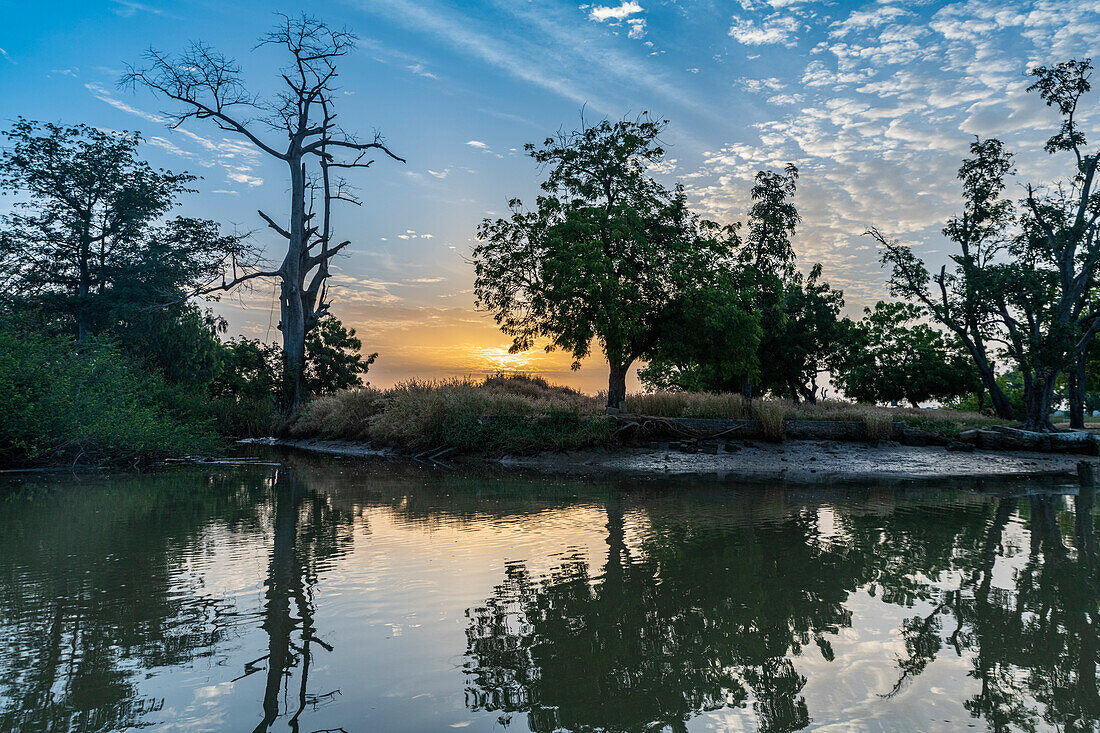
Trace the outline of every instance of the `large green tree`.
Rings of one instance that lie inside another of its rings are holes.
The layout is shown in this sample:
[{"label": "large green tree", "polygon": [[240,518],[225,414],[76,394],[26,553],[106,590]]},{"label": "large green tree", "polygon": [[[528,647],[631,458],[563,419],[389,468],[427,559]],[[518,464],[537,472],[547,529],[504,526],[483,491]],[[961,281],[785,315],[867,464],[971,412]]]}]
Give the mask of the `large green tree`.
[{"label": "large green tree", "polygon": [[138,155],[141,138],[137,133],[109,133],[84,125],[69,126],[19,119],[5,134],[8,145],[0,154],[0,185],[17,196],[11,212],[0,220],[0,259],[10,266],[5,296],[25,299],[70,320],[79,341],[110,324],[104,322],[130,302],[144,309],[183,300],[180,292],[201,287],[216,279],[228,261],[248,254],[239,238],[221,235],[213,222],[179,218],[159,228],[158,223],[195,178],[188,174],[154,169]]},{"label": "large green tree", "polygon": [[834,380],[849,398],[868,403],[907,402],[914,407],[931,400],[947,401],[973,394],[981,389],[981,382],[969,354],[954,335],[949,336],[923,322],[927,312],[914,304],[880,301],[858,322],[844,321],[846,337],[841,340],[833,360],[832,371]]},{"label": "large green tree", "polygon": [[610,365],[607,408],[622,409],[626,391],[626,375],[632,363],[653,353],[672,304],[682,303],[685,291],[700,283],[701,273],[709,272],[730,258],[737,240],[733,231],[703,222],[688,210],[682,189],[664,187],[650,176],[649,171],[665,154],[658,138],[665,123],[644,117],[635,121],[605,121],[547,139],[539,146],[527,144],[526,151],[547,173],[534,209],[525,209],[519,200],[512,200],[510,217],[482,221],[474,254],[477,304],[492,313],[505,334],[513,338],[512,352],[530,349],[540,339],[547,339],[547,350],[562,348],[572,353],[575,368],[590,354],[594,341],[604,350]]}]

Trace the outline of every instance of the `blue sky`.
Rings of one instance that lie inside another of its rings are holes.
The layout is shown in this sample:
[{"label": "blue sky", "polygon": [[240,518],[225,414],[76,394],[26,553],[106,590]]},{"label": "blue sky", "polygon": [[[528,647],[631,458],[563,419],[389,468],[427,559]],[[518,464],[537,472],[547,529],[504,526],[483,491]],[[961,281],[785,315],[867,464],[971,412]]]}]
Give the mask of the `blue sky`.
[{"label": "blue sky", "polygon": [[[204,176],[179,211],[255,232],[258,243],[279,246],[262,228],[255,209],[278,212],[286,192],[285,171],[201,120],[173,132],[158,117],[166,105],[145,92],[118,88],[119,74],[149,46],[172,52],[200,39],[238,59],[255,92],[273,91],[281,59],[269,49],[253,50],[256,39],[274,23],[273,12],[310,12],[360,35],[360,46],[342,63],[340,113],[344,126],[368,134],[377,128],[407,164],[383,160],[356,177],[365,206],[341,210],[338,229],[355,244],[339,263],[334,313],[359,329],[368,349],[382,352],[371,381],[383,385],[408,376],[437,377],[506,368],[534,369],[592,392],[606,384],[605,365],[595,357],[573,375],[565,355],[510,357],[490,318],[473,310],[472,269],[467,260],[480,218],[503,211],[509,197],[534,198],[538,173],[521,146],[579,122],[582,106],[590,119],[651,112],[668,120],[666,161],[656,173],[670,183],[681,181],[698,211],[724,222],[742,219],[752,174],[792,162],[801,168],[799,203],[804,222],[796,241],[802,267],[821,261],[827,279],[844,290],[852,313],[884,296],[884,277],[871,242],[860,234],[873,224],[912,243],[934,263],[946,257],[941,225],[960,205],[953,174],[974,135],[1003,137],[1019,154],[1020,180],[1051,180],[1067,166],[1038,149],[1057,123],[1054,114],[1025,92],[1029,65],[1095,55],[1100,37],[1100,2],[878,2],[623,0],[589,3],[524,0],[473,2],[386,0],[301,4],[193,0],[12,3],[0,32],[0,117],[82,122],[109,129],[139,130],[150,140],[145,153],[157,165]],[[238,332],[275,339],[270,285],[224,299],[218,306]]]}]

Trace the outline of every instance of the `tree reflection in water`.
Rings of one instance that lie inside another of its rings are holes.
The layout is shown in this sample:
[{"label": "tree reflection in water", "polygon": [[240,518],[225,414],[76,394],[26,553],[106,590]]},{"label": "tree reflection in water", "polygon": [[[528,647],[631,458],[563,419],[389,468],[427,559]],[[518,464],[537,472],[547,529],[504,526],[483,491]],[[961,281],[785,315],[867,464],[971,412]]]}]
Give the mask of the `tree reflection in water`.
[{"label": "tree reflection in water", "polygon": [[[272,514],[273,541],[266,588],[262,627],[268,638],[268,654],[246,664],[240,679],[266,669],[262,719],[254,730],[258,733],[268,731],[280,717],[288,717],[287,724],[295,733],[300,730],[300,719],[307,710],[329,702],[341,694],[339,688],[316,693],[309,691],[309,673],[316,648],[331,653],[334,648],[317,636],[314,622],[315,604],[314,595],[319,567],[346,553],[351,545],[351,517],[331,507],[324,496],[308,489],[295,471],[280,471],[274,483]],[[298,679],[292,702],[280,703],[291,699],[291,681],[296,671]]]},{"label": "tree reflection in water", "polygon": [[[200,578],[181,569],[207,554],[208,535],[215,527],[250,535],[259,527],[271,525],[273,538],[261,624],[268,637],[268,654],[245,667],[244,675],[267,672],[259,731],[267,730],[280,715],[287,717],[291,729],[296,731],[303,712],[327,700],[339,691],[308,692],[309,669],[315,649],[329,647],[316,637],[313,620],[317,570],[350,548],[350,516],[330,508],[323,495],[308,489],[294,471],[244,469],[210,474],[187,471],[131,477],[83,489],[66,484],[56,491],[47,478],[0,496],[0,648],[0,731],[112,731],[144,726],[163,715],[164,700],[142,693],[140,681],[160,670],[181,667],[215,654],[221,643],[240,635],[248,618],[231,601],[209,594]],[[296,670],[294,702],[279,708]]]},{"label": "tree reflection in water", "polygon": [[[648,524],[628,549],[624,536],[624,509],[616,499],[607,504],[607,558],[601,572],[594,573],[580,556],[569,558],[542,577],[534,577],[522,563],[509,565],[504,579],[484,605],[467,611],[467,704],[472,710],[500,712],[502,722],[524,713],[531,731],[686,731],[688,720],[702,712],[750,704],[761,731],[795,731],[812,721],[795,660],[812,643],[827,662],[835,659],[830,637],[853,623],[848,598],[857,589],[894,605],[930,605],[933,611],[907,619],[901,628],[906,650],[898,661],[897,683],[881,696],[895,696],[945,650],[970,657],[981,689],[964,706],[993,730],[1036,730],[1040,721],[1066,731],[1096,730],[1100,716],[1096,682],[1098,599],[1093,526],[1094,484],[1086,482],[1075,502],[1074,551],[1062,540],[1063,496],[1002,497],[972,508],[955,509],[947,522],[936,505],[913,505],[884,514],[846,510],[835,517],[841,538],[824,536],[816,512],[803,510],[757,523],[733,517],[705,522],[642,505],[637,508]],[[1031,547],[1011,590],[993,585],[994,566],[1011,548],[1003,533],[1017,510],[1030,528]]]}]

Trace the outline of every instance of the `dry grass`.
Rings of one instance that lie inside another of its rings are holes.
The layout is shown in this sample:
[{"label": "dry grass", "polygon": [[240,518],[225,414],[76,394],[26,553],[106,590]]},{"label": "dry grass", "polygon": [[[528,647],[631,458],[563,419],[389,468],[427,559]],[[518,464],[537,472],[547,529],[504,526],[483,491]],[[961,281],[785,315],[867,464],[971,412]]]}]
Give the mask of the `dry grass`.
[{"label": "dry grass", "polygon": [[[319,437],[369,441],[414,452],[447,446],[478,452],[522,452],[590,446],[609,442],[614,429],[610,421],[602,419],[604,398],[588,396],[567,387],[551,385],[540,377],[495,375],[484,379],[410,380],[385,391],[366,387],[312,400],[291,422],[286,432],[297,437]],[[903,422],[938,434],[954,435],[964,429],[1004,423],[994,418],[955,411],[876,407],[833,400],[797,405],[785,399],[744,399],[739,394],[663,392],[628,395],[626,408],[632,413],[653,416],[761,420],[767,439],[782,440],[786,420],[863,421],[870,439],[884,439],[891,436],[894,422]]]},{"label": "dry grass", "polygon": [[[435,381],[410,380],[384,391],[369,388],[347,391],[314,400],[301,411],[289,428],[290,435],[366,440],[414,451],[450,445],[467,449],[527,450],[537,447],[578,447],[610,434],[606,420],[591,426],[581,418],[598,414],[599,400],[566,387],[550,385],[542,378],[523,375],[496,375],[482,380],[454,379]],[[548,440],[543,446],[528,446],[527,441]]]}]

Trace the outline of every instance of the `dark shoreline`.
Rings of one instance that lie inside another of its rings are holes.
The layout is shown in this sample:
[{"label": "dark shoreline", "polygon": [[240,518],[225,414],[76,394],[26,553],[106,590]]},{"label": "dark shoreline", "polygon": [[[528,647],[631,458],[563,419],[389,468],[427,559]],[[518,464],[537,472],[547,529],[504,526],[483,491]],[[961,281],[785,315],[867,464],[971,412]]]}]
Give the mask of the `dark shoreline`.
[{"label": "dark shoreline", "polygon": [[[560,452],[545,452],[531,456],[457,456],[448,461],[422,461],[436,466],[490,466],[555,476],[646,478],[705,476],[721,480],[766,481],[801,484],[852,482],[1016,479],[1076,476],[1078,463],[1084,461],[1100,467],[1099,457],[1019,451],[992,451],[952,452],[938,446],[912,446],[812,440],[790,440],[780,443],[746,442],[732,451],[713,453],[684,453],[660,448],[627,446]],[[346,458],[415,460],[398,452],[351,441],[311,439],[275,439],[250,442]]]}]

